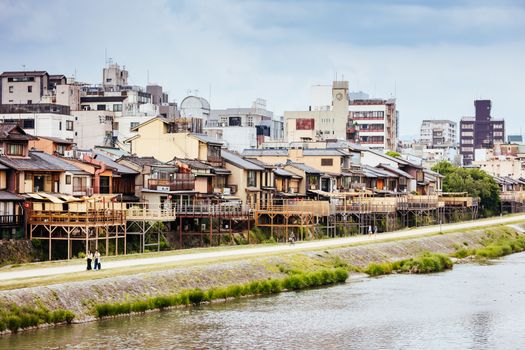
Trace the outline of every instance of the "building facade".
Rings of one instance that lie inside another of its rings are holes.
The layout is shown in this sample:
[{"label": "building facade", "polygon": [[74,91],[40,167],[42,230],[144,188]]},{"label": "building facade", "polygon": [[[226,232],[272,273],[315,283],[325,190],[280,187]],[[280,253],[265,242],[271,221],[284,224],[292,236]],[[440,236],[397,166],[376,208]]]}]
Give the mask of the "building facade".
[{"label": "building facade", "polygon": [[456,143],[457,123],[449,120],[423,120],[420,131],[420,143],[424,144],[428,147],[433,148],[440,148],[455,147]]},{"label": "building facade", "polygon": [[462,117],[460,124],[460,152],[463,158],[463,164],[470,165],[475,159],[475,149],[491,149],[496,144],[505,142],[505,124],[503,119],[494,120],[491,116],[491,109],[492,105],[491,100],[474,100],[475,110],[475,117]]}]

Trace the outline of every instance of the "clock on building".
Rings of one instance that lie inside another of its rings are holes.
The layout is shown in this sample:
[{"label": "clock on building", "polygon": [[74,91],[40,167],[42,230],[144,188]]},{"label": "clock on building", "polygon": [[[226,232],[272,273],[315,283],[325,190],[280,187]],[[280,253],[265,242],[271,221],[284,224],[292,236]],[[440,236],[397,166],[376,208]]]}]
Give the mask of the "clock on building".
[{"label": "clock on building", "polygon": [[336,94],[336,96],[337,100],[341,101],[343,97],[343,94],[339,92],[339,93]]}]

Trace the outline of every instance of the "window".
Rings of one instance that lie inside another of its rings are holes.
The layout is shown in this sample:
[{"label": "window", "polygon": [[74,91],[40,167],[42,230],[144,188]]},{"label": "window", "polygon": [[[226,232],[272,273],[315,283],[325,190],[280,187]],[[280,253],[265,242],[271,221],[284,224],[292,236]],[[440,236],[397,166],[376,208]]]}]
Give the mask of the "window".
[{"label": "window", "polygon": [[32,104],[32,100],[27,100],[27,104],[30,105],[28,104]]},{"label": "window", "polygon": [[61,155],[64,155],[64,153],[66,149],[67,148],[63,145],[57,145],[56,148],[55,152]]},{"label": "window", "polygon": [[9,93],[13,93],[14,91],[14,86],[9,86]]},{"label": "window", "polygon": [[249,170],[247,174],[247,186],[250,187],[255,187],[256,185],[256,174],[254,170]]},{"label": "window", "polygon": [[62,123],[60,120],[59,125],[59,130],[62,130]]},{"label": "window", "polygon": [[35,125],[35,120],[33,119],[23,119],[22,124],[23,129],[34,129]]},{"label": "window", "polygon": [[106,78],[106,82],[109,82],[107,83],[112,82],[112,78]]},{"label": "window", "polygon": [[138,126],[139,124],[139,122],[131,122],[130,125],[130,130],[131,130]]},{"label": "window", "polygon": [[66,123],[66,130],[71,131],[73,131],[74,126],[73,125],[73,121],[69,120],[67,120]]},{"label": "window", "polygon": [[104,104],[101,104],[97,105],[97,110],[106,110],[106,105]]},{"label": "window", "polygon": [[30,85],[28,86],[27,87],[27,91],[28,93],[32,93],[32,86]]},{"label": "window", "polygon": [[113,104],[113,111],[117,112],[118,111],[122,111],[122,104]]},{"label": "window", "polygon": [[23,156],[23,145],[21,144],[8,144],[7,147],[7,153],[8,155],[19,156]]},{"label": "window", "polygon": [[333,159],[331,158],[322,158],[321,161],[321,166],[333,166]]},{"label": "window", "polygon": [[66,175],[65,180],[66,184],[69,185],[71,184],[71,175]]}]

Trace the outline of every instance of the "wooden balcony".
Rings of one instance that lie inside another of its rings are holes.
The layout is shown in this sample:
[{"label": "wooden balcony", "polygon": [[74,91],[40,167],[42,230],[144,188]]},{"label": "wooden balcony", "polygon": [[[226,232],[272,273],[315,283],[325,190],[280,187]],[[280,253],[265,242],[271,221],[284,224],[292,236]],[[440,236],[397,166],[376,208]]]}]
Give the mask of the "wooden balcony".
[{"label": "wooden balcony", "polygon": [[160,190],[162,189],[172,191],[176,191],[193,190],[195,186],[195,179],[193,174],[176,174],[175,179],[148,179],[148,189],[155,190]]}]

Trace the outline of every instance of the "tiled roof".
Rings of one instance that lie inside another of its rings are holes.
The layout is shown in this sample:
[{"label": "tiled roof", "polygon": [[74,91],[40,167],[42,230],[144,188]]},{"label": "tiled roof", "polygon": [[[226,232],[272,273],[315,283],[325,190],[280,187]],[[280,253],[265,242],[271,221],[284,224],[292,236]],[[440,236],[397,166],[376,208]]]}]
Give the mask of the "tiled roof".
[{"label": "tiled roof", "polygon": [[94,158],[115,169],[118,173],[125,174],[133,175],[134,174],[139,174],[136,171],[123,165],[116,162],[107,156],[101,153],[95,151],[95,155]]},{"label": "tiled roof", "polygon": [[287,162],[286,164],[301,170],[307,173],[316,174],[320,174],[323,172],[315,168],[308,166],[303,163],[301,163]]},{"label": "tiled roof", "polygon": [[11,193],[7,191],[0,191],[0,201],[22,201],[25,199],[15,194]]},{"label": "tiled roof", "polygon": [[301,178],[300,176],[286,170],[282,168],[277,168],[272,171],[277,175],[280,176],[288,177]]},{"label": "tiled roof", "polygon": [[409,179],[414,179],[414,177],[408,173],[396,168],[390,166],[386,164],[379,164],[378,167],[382,168],[388,171],[396,174],[400,176],[405,177]]},{"label": "tiled roof", "polygon": [[150,165],[158,165],[163,164],[162,162],[153,157],[148,157],[128,156],[123,156],[118,159],[120,160],[125,160],[130,162],[141,166]]},{"label": "tiled roof", "polygon": [[228,152],[229,151],[222,150],[221,154],[225,161],[231,164],[233,164],[243,169],[250,170],[262,171],[265,169],[264,168],[252,162],[246,160],[237,154]]},{"label": "tiled roof", "polygon": [[247,157],[258,156],[288,156],[288,150],[286,149],[247,149],[243,150],[242,155]]},{"label": "tiled roof", "polygon": [[76,174],[83,174],[88,175],[88,173],[79,168],[72,164],[63,160],[58,157],[39,151],[30,151],[30,155],[32,159],[39,159],[48,163],[54,165],[58,168]]},{"label": "tiled roof", "polygon": [[74,144],[74,142],[59,138],[46,136],[37,136],[38,138],[43,139],[49,140],[55,143],[60,144]]},{"label": "tiled roof", "polygon": [[223,143],[222,141],[218,140],[203,134],[199,134],[193,133],[191,135],[203,142],[213,144],[222,145]]},{"label": "tiled roof", "polygon": [[29,158],[16,158],[12,157],[0,156],[0,163],[1,163],[10,168],[25,171],[53,171],[60,172],[65,171],[64,166],[59,165],[54,162],[51,163],[35,155],[35,152],[29,152]]},{"label": "tiled roof", "polygon": [[[0,140],[34,140],[38,139],[34,136],[27,134],[21,127],[16,124],[12,123],[0,123]],[[13,133],[11,132],[16,129],[17,132]]]}]

